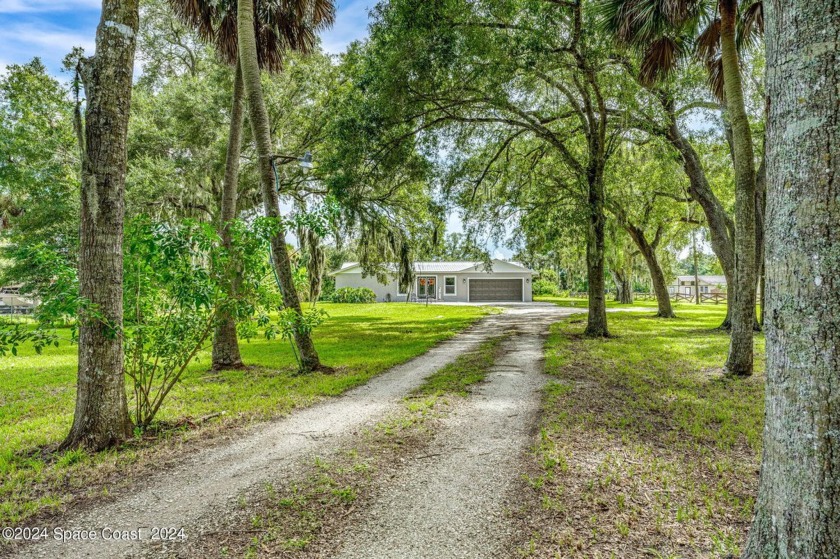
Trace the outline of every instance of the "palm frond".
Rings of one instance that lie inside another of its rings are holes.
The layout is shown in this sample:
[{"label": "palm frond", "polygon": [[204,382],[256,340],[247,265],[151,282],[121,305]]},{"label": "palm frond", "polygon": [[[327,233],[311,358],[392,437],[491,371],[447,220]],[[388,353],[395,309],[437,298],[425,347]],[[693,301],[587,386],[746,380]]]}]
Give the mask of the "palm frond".
[{"label": "palm frond", "polygon": [[664,36],[676,32],[690,20],[695,18],[707,8],[705,0],[604,0],[596,6],[596,14],[599,25],[602,29],[614,35],[621,43],[637,45],[647,44]]},{"label": "palm frond", "polygon": [[720,49],[721,27],[721,20],[715,17],[700,33],[695,42],[697,55],[700,60],[704,62],[710,61],[719,56]]},{"label": "palm frond", "polygon": [[747,48],[757,46],[764,33],[764,17],[763,2],[759,0],[751,3],[746,8],[741,10],[740,16],[737,23],[736,34],[736,44],[739,50],[742,51]]},{"label": "palm frond", "polygon": [[662,37],[650,43],[644,52],[641,63],[639,77],[643,84],[647,85],[651,85],[665,77],[669,74],[677,67],[681,54],[681,47],[678,41],[670,37]]},{"label": "palm frond", "polygon": [[710,90],[715,98],[719,100],[721,103],[725,103],[725,92],[724,77],[722,59],[719,55],[704,62],[707,69],[708,75],[707,79]]},{"label": "palm frond", "polygon": [[[335,0],[256,0],[254,4],[255,22],[255,31],[258,43],[258,61],[261,68],[271,72],[282,70],[284,54],[290,50],[306,53],[311,52],[317,44],[317,31],[330,27],[335,21]],[[236,0],[168,0],[176,16],[189,26],[195,29],[202,39],[213,44],[222,61],[234,65],[238,57],[237,4]]]}]

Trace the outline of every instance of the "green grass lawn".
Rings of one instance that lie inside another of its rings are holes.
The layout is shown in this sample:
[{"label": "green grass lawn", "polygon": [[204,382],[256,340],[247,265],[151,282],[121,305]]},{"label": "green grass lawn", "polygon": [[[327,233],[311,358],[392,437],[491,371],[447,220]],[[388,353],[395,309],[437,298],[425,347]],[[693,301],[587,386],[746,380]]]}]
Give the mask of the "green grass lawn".
[{"label": "green grass lawn", "polygon": [[586,316],[579,315],[553,325],[546,349],[546,371],[556,379],[546,388],[541,443],[535,454],[540,474],[533,479],[543,506],[532,543],[532,556],[587,557],[723,557],[737,553],[749,526],[757,480],[763,417],[764,375],[764,338],[756,336],[756,374],[748,379],[731,379],[722,374],[729,338],[716,329],[725,315],[725,306],[676,304],[677,319],[662,320],[643,312],[611,313],[608,318],[612,339],[595,340],[582,337]]},{"label": "green grass lawn", "polygon": [[[585,310],[588,306],[588,299],[584,298],[565,297],[544,295],[534,297],[534,301],[553,303],[565,307],[579,307]],[[624,307],[646,307],[657,308],[656,300],[635,300],[633,304],[622,304],[613,300],[612,296],[608,293],[606,304],[607,308]]]},{"label": "green grass lawn", "polygon": [[[555,296],[535,296],[533,300],[543,302],[550,302],[565,307],[579,307],[585,310],[588,306],[588,299],[584,298],[563,297]],[[631,307],[650,308],[657,309],[657,303],[655,299],[635,299],[632,304],[623,304],[613,300],[612,295],[608,294],[606,304],[607,308],[627,308]],[[672,305],[675,309],[686,308],[697,308],[697,305],[689,303],[672,301]],[[700,308],[717,309],[721,309],[725,312],[726,304],[703,303]]]},{"label": "green grass lawn", "polygon": [[[243,360],[254,368],[242,371],[209,372],[210,351],[201,352],[163,406],[157,419],[172,425],[187,417],[196,418],[223,412],[222,422],[238,422],[275,416],[357,386],[386,369],[422,353],[439,341],[449,338],[491,310],[483,307],[429,306],[414,304],[324,304],[320,306],[328,312],[329,318],[314,334],[316,346],[324,363],[337,369],[336,373],[296,376],[293,356],[287,341],[258,339],[240,343]],[[0,525],[19,522],[44,509],[57,506],[73,491],[73,483],[97,468],[115,470],[135,460],[142,452],[131,448],[91,456],[77,452],[58,457],[47,455],[41,451],[60,442],[71,426],[75,394],[76,350],[66,335],[59,347],[45,350],[42,356],[24,347],[18,356],[0,358],[0,510]]]}]

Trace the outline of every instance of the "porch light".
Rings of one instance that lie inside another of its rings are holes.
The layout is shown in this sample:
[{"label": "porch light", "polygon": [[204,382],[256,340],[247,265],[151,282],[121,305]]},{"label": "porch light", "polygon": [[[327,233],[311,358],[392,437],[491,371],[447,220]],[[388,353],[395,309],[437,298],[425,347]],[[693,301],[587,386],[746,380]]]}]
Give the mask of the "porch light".
[{"label": "porch light", "polygon": [[299,159],[299,166],[305,171],[311,170],[313,167],[313,159],[311,151],[306,151],[302,158]]},{"label": "porch light", "polygon": [[467,283],[467,279],[465,278],[463,278],[462,281],[462,283],[466,284]]},{"label": "porch light", "polygon": [[313,157],[311,151],[306,151],[302,157],[291,156],[291,155],[278,154],[271,156],[272,163],[277,162],[284,164],[291,163],[297,161],[300,168],[305,172],[311,170],[313,167]]}]

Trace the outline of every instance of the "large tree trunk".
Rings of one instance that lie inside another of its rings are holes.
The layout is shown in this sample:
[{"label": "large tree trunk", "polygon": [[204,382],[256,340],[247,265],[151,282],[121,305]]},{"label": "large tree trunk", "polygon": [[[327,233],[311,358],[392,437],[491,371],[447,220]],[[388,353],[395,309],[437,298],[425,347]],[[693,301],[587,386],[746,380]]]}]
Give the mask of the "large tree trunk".
[{"label": "large tree trunk", "polygon": [[588,319],[585,334],[591,337],[609,337],[608,327],[607,329],[605,283],[605,240],[606,218],[604,211],[605,195],[602,174],[596,170],[590,172],[588,194],[589,226],[587,238],[587,252],[588,306]]},{"label": "large tree trunk", "polygon": [[[279,197],[274,185],[274,176],[271,162],[272,150],[269,119],[261,88],[254,23],[254,0],[238,0],[238,9],[237,18],[239,55],[252,129],[256,144],[265,213],[267,217],[276,219],[280,224]],[[285,240],[285,230],[281,225],[279,231],[269,240],[273,264],[279,280],[284,306],[293,310],[298,316],[302,315],[301,305],[294,285],[292,268]],[[301,370],[308,371],[323,369],[309,333],[296,329],[294,338],[301,358]]]},{"label": "large tree trunk", "polygon": [[735,290],[728,297],[731,314],[731,336],[729,353],[725,367],[728,373],[736,375],[751,375],[753,370],[753,335],[756,316],[755,298],[756,294],[755,177],[753,145],[750,127],[744,103],[739,61],[735,40],[735,30],[737,15],[737,0],[720,0],[721,32],[721,53],[727,109],[731,119],[735,165]]},{"label": "large tree trunk", "polygon": [[836,39],[840,36],[840,4],[835,0],[771,0],[764,3],[767,16],[767,88],[771,102],[767,130],[767,311],[766,315],[767,371],[765,423],[763,438],[763,457],[755,516],[743,557],[747,559],[835,559],[840,556],[840,352],[840,231],[837,208],[840,197],[840,70],[837,63]]},{"label": "large tree trunk", "polygon": [[[224,247],[229,250],[233,247],[229,225],[237,216],[238,183],[244,113],[244,86],[240,67],[238,63],[234,70],[234,80],[230,127],[226,158],[226,166],[220,216],[220,231]],[[214,334],[212,354],[212,369],[217,370],[237,369],[244,367],[239,348],[235,319],[228,308],[221,308],[218,313],[218,320]],[[228,297],[235,299],[239,290],[240,278],[238,267],[234,265],[224,272],[228,289]]]},{"label": "large tree trunk", "polygon": [[139,21],[138,0],[105,0],[96,37],[96,55],[84,62],[82,73],[87,102],[86,107],[82,169],[79,273],[80,295],[95,311],[85,310],[80,315],[77,394],[73,425],[61,448],[85,447],[94,451],[108,447],[131,437],[133,428],[128,414],[125,388],[122,337],[123,313],[123,235],[126,162],[126,140],[129,120],[136,37]]},{"label": "large tree trunk", "polygon": [[[656,256],[655,246],[648,241],[643,231],[631,224],[626,223],[625,227],[644,258],[649,270],[653,288],[656,297],[658,308],[657,316],[663,318],[675,318],[664,274]],[[655,240],[655,244],[659,244]]]}]

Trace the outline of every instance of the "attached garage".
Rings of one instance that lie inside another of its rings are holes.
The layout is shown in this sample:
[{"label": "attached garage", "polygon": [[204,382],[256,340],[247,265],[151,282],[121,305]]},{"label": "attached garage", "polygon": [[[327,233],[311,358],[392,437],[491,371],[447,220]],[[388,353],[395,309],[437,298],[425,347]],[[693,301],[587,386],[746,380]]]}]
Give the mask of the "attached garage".
[{"label": "attached garage", "polygon": [[524,287],[524,283],[522,279],[517,278],[513,279],[470,279],[469,284],[469,302],[494,302],[515,301],[519,302],[524,300],[523,293]]}]

